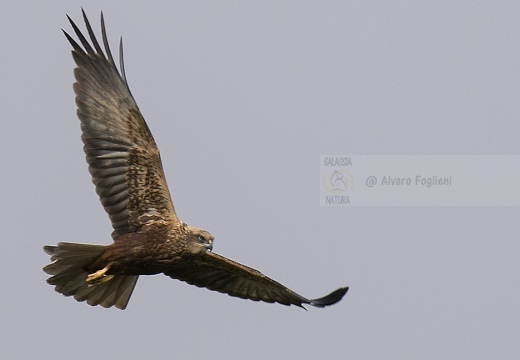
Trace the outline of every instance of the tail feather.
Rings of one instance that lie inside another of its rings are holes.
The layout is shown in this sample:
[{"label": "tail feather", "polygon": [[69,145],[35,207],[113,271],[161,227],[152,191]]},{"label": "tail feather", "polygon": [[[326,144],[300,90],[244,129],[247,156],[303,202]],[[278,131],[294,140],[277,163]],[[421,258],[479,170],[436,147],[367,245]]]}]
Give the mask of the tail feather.
[{"label": "tail feather", "polygon": [[125,309],[127,305],[137,281],[138,276],[133,276],[117,275],[108,281],[91,285],[86,282],[87,274],[86,268],[98,257],[105,251],[106,245],[94,245],[88,244],[66,243],[61,242],[56,246],[45,246],[43,250],[51,256],[52,263],[42,268],[46,273],[53,276],[47,279],[48,284],[55,285],[56,291],[66,296],[73,296],[78,301],[85,301],[90,305],[100,305],[107,308],[113,306],[121,309]]}]

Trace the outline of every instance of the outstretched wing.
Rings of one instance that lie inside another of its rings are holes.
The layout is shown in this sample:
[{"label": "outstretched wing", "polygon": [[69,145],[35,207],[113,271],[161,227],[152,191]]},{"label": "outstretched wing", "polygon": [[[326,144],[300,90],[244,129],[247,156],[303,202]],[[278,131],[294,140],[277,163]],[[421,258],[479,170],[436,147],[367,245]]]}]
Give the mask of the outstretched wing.
[{"label": "outstretched wing", "polygon": [[232,296],[255,301],[274,302],[286,305],[296,305],[302,307],[303,303],[318,307],[323,307],[334,304],[340,300],[348,290],[348,287],[340,288],[321,298],[309,300],[252,268],[243,265],[210,251],[201,256],[174,266],[165,274],[173,278],[181,280],[193,285],[224,293]]},{"label": "outstretched wing", "polygon": [[155,222],[170,223],[178,221],[169,193],[162,166],[158,149],[150,131],[129,89],[124,71],[122,41],[120,45],[120,74],[116,66],[108,44],[103,17],[101,13],[102,37],[106,56],[97,40],[83,10],[83,16],[92,46],[75,24],[69,17],[70,22],[82,46],[64,31],[65,35],[73,47],[72,55],[78,67],[74,71],[76,82],[74,88],[78,108],[77,115],[81,122],[82,136],[86,157],[91,175],[102,204],[109,215],[114,229],[111,237],[115,238],[123,234],[137,231],[145,225]]}]

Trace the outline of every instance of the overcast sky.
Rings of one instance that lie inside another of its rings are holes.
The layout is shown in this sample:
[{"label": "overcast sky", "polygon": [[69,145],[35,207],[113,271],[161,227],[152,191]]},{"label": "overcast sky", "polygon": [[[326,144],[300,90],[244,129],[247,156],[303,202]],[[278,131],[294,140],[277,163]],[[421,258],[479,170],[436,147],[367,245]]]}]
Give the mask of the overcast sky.
[{"label": "overcast sky", "polygon": [[[2,295],[0,299],[0,351],[5,359],[167,358],[172,359],[511,359],[520,357],[520,240],[519,207],[320,207],[320,154],[387,155],[520,155],[520,3],[516,1],[260,1],[168,1],[154,2],[99,1],[5,2],[0,15],[0,94],[3,129],[0,133],[3,252],[0,268]],[[160,148],[166,175],[179,218],[191,225],[209,230],[216,238],[213,251],[258,269],[309,298],[320,297],[340,286],[351,286],[343,301],[327,309],[302,309],[242,300],[190,286],[161,275],[140,278],[126,311],[90,306],[54,292],[41,268],[50,261],[41,246],[62,241],[109,244],[112,229],[91,183],[83,153],[72,87],[74,66],[69,45],[60,29],[72,31],[64,14],[69,14],[83,30],[80,7],[84,7],[95,30],[99,35],[99,13],[103,9],[113,53],[123,35],[128,83]],[[514,167],[502,176],[520,176],[520,169]]]}]

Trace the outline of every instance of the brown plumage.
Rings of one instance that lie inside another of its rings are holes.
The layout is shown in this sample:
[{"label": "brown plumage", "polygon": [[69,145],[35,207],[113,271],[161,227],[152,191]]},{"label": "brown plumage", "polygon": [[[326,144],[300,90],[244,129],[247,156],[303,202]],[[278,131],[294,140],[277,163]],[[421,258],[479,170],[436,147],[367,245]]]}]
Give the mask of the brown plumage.
[{"label": "brown plumage", "polygon": [[97,40],[84,12],[83,16],[92,46],[69,17],[70,22],[82,46],[64,31],[73,48],[72,54],[77,66],[74,72],[77,81],[74,86],[86,157],[96,190],[113,226],[113,244],[107,246],[69,243],[60,243],[56,246],[45,246],[44,250],[51,255],[52,263],[44,267],[44,271],[52,276],[47,280],[58,292],[89,304],[125,309],[139,276],[162,273],[190,284],[250,300],[301,306],[306,303],[320,308],[340,301],[349,288],[341,288],[322,298],[309,300],[257,271],[212,252],[213,236],[204,230],[191,227],[177,218],[163,172],[159,151],[151,133],[128,87],[124,70],[122,44],[120,44],[120,75],[109,48],[102,13],[101,23],[104,52]]}]

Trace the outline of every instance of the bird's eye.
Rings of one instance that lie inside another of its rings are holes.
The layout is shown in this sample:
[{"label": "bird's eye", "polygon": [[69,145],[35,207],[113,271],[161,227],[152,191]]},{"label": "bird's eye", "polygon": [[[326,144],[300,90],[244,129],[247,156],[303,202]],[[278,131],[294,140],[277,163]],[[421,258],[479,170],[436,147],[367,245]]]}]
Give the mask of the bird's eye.
[{"label": "bird's eye", "polygon": [[206,243],[207,242],[205,238],[201,235],[199,235],[198,238],[199,242],[204,243]]}]

